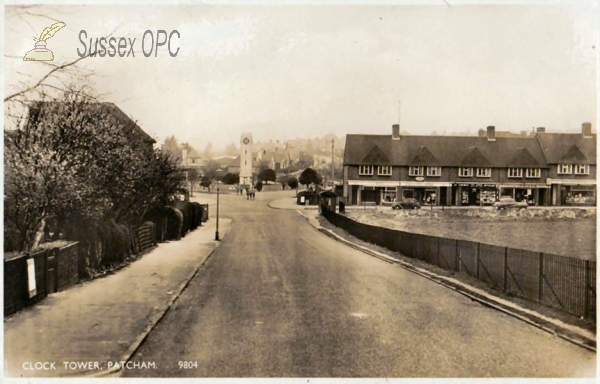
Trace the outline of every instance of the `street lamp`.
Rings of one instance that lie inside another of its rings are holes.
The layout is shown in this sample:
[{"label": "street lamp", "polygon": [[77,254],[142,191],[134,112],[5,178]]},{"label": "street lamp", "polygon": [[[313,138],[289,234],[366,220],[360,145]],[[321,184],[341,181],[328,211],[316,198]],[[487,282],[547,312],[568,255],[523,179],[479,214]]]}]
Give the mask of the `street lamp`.
[{"label": "street lamp", "polygon": [[216,226],[215,237],[215,241],[220,241],[219,234],[219,194],[220,190],[219,185],[219,181],[218,176],[221,174],[222,170],[220,168],[214,171],[213,177],[216,176],[217,178],[217,195],[216,216]]}]

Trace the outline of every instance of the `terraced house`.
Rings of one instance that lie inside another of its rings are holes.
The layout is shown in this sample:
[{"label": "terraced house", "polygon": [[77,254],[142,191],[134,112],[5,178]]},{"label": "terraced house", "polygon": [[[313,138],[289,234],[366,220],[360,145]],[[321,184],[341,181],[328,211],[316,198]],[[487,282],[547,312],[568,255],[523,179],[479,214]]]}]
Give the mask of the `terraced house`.
[{"label": "terraced house", "polygon": [[344,196],[349,204],[361,204],[365,202],[384,204],[413,197],[424,204],[451,206],[474,205],[483,206],[490,205],[501,196],[510,196],[519,201],[526,201],[531,205],[589,204],[595,206],[595,156],[596,144],[595,135],[591,135],[591,124],[584,122],[582,134],[561,134],[547,133],[541,127],[532,135],[505,135],[497,137],[493,126],[487,127],[486,134],[477,136],[424,136],[400,135],[400,125],[393,125],[391,135],[347,134],[344,156]]}]

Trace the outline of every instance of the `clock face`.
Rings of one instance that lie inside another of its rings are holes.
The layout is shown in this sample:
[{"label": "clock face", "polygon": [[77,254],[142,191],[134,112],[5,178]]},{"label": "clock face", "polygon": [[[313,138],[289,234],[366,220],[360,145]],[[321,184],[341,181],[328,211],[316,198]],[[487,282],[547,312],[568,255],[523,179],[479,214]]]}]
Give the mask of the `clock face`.
[{"label": "clock face", "polygon": [[249,144],[249,139],[248,138],[244,138],[243,141],[244,144]]}]

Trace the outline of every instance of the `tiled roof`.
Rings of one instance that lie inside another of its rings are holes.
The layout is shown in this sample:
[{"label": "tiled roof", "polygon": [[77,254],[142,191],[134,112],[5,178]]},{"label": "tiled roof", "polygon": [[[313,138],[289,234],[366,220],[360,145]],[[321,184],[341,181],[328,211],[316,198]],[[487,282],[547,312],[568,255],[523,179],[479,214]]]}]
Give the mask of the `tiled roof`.
[{"label": "tiled roof", "polygon": [[519,148],[516,152],[514,156],[508,164],[509,166],[514,167],[527,167],[536,168],[542,165],[536,160],[526,148]]},{"label": "tiled roof", "polygon": [[565,149],[565,153],[560,157],[559,163],[564,164],[589,164],[588,160],[578,147],[576,143],[571,146]]},{"label": "tiled roof", "polygon": [[590,138],[584,137],[580,133],[576,134],[552,133],[538,133],[537,135],[548,164],[557,164],[566,159],[568,153],[575,144],[587,161],[587,164],[596,164],[596,150],[597,146],[596,142],[597,136],[595,133]]},{"label": "tiled roof", "polygon": [[402,136],[400,140],[392,140],[391,135],[348,134],[346,138],[344,165],[369,165],[362,161],[373,147],[377,146],[390,160],[390,165],[407,166],[411,165],[416,158],[420,160],[425,158],[419,156],[424,146],[432,154],[430,159],[434,164],[422,164],[436,166],[434,159],[442,166],[461,167],[465,161],[473,162],[474,166],[484,166],[504,168],[509,166],[509,162],[517,157],[522,149],[526,148],[529,153],[542,167],[546,164],[545,159],[538,140],[534,137],[514,137],[498,138],[494,141],[488,141],[486,137],[466,136]]},{"label": "tiled roof", "polygon": [[426,146],[422,146],[418,154],[413,159],[410,164],[412,166],[439,166],[440,164],[438,160],[431,152]]},{"label": "tiled roof", "polygon": [[490,167],[491,165],[490,161],[485,157],[477,147],[473,147],[470,151],[462,161],[460,166],[467,167]]},{"label": "tiled roof", "polygon": [[383,151],[376,145],[371,148],[371,150],[362,158],[361,163],[365,164],[380,165],[384,165],[389,164],[389,159]]},{"label": "tiled roof", "polygon": [[[122,128],[127,135],[133,135],[145,142],[154,144],[156,141],[136,124],[137,123],[128,116],[119,108],[115,104],[108,102],[97,102],[93,103],[86,103],[86,105],[98,111],[105,111],[116,117],[119,122],[122,123]],[[35,113],[43,114],[46,111],[51,111],[53,105],[56,105],[62,102],[56,101],[35,101],[30,106],[30,110]]]}]

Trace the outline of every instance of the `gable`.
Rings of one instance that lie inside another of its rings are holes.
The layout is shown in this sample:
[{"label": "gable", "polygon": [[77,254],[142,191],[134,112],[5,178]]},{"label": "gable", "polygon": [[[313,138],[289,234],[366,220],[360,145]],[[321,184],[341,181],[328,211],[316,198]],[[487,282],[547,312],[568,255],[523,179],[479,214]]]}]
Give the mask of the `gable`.
[{"label": "gable", "polygon": [[490,167],[491,163],[481,152],[477,147],[473,147],[473,148],[462,160],[460,165],[464,167]]},{"label": "gable", "polygon": [[526,148],[517,149],[515,154],[511,160],[508,165],[511,167],[540,167],[540,164]]},{"label": "gable", "polygon": [[410,164],[412,166],[440,166],[440,162],[432,153],[427,146],[421,146],[421,147],[418,153],[412,160]]},{"label": "gable", "polygon": [[577,144],[573,144],[568,148],[564,151],[564,155],[560,159],[558,163],[561,164],[589,164],[589,162],[585,155],[581,151]]},{"label": "gable", "polygon": [[390,164],[390,160],[380,148],[376,144],[361,160],[361,164],[376,165],[386,165]]}]

